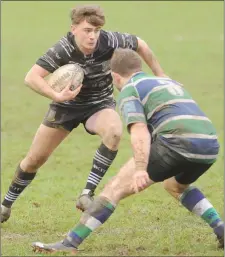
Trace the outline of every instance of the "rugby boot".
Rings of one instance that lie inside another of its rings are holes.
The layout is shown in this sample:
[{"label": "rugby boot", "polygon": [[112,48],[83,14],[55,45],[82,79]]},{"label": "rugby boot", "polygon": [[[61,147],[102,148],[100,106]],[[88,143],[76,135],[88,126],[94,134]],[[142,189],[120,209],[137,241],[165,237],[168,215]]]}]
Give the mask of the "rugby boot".
[{"label": "rugby boot", "polygon": [[224,249],[224,223],[222,222],[221,221],[219,225],[218,223],[218,226],[214,228],[214,232],[216,235],[218,243],[218,248],[220,248]]},{"label": "rugby boot", "polygon": [[53,243],[45,244],[41,242],[36,242],[32,243],[33,252],[38,253],[54,253],[58,252],[63,253],[69,253],[73,255],[77,253],[78,251],[78,249],[72,245],[67,243],[63,241]]},{"label": "rugby boot", "polygon": [[2,223],[6,222],[9,218],[11,213],[11,208],[1,205],[1,223]]},{"label": "rugby boot", "polygon": [[94,199],[94,197],[93,199],[94,194],[91,190],[85,189],[84,189],[82,193],[79,197],[76,203],[76,208],[80,209],[83,212],[87,210],[90,206],[92,203]]},{"label": "rugby boot", "polygon": [[217,236],[218,244],[218,248],[223,249],[224,249],[224,237],[221,237]]}]

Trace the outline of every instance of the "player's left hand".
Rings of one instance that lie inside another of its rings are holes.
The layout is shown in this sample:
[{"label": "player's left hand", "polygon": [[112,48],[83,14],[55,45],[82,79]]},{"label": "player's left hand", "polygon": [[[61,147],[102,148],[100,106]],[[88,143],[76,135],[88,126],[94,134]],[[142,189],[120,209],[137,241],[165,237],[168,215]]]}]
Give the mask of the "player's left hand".
[{"label": "player's left hand", "polygon": [[137,193],[145,189],[150,183],[150,181],[148,173],[147,174],[146,170],[139,170],[135,172],[133,176],[132,186],[135,193]]}]

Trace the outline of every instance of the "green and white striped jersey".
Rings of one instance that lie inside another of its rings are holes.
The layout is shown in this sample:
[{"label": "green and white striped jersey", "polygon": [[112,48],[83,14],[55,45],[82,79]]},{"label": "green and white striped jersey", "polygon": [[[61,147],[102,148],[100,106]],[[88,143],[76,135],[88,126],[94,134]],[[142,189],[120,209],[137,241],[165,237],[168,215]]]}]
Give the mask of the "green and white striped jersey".
[{"label": "green and white striped jersey", "polygon": [[141,72],[134,75],[130,80],[126,86],[124,86],[119,95],[118,104],[121,113],[127,126],[130,124],[138,122],[143,122],[147,124],[153,140],[158,137],[171,149],[172,149],[183,156],[195,162],[208,163],[213,163],[217,158],[219,147],[215,128],[209,118],[204,114],[188,92],[181,84],[168,78],[154,77]]}]

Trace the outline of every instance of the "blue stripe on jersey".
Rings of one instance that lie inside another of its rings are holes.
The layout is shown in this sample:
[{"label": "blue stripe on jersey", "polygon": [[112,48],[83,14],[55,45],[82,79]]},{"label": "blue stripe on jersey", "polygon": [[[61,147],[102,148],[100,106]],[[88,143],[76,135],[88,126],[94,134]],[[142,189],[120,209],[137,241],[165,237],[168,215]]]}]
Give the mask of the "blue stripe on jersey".
[{"label": "blue stripe on jersey", "polygon": [[146,79],[139,82],[138,83],[136,86],[136,88],[139,94],[141,101],[142,101],[149,92],[157,86],[164,85],[171,83],[178,85],[180,85],[181,84],[177,82],[168,78],[169,79],[163,79],[163,80],[159,78],[149,78],[149,80],[146,76]]},{"label": "blue stripe on jersey", "polygon": [[148,79],[141,81],[136,85],[136,88],[140,97],[141,102],[145,97],[155,86],[159,85],[156,80]]},{"label": "blue stripe on jersey", "polygon": [[127,115],[129,113],[144,113],[142,104],[141,104],[139,100],[138,99],[136,100],[130,100],[124,103],[122,109],[123,109],[123,113]]},{"label": "blue stripe on jersey", "polygon": [[181,115],[192,115],[206,117],[205,115],[200,109],[196,103],[184,103],[181,102],[177,103],[171,104],[159,111],[153,114],[151,118],[148,121],[155,127],[156,127],[169,118],[170,118]]},{"label": "blue stripe on jersey", "polygon": [[[206,155],[217,155],[219,151],[219,144],[217,139],[213,139],[193,138],[174,138],[176,137],[170,138],[164,138],[163,136],[159,137],[165,142],[171,146],[175,146],[177,149],[180,146],[179,152],[182,153],[188,153]],[[185,146],[185,148],[181,147],[184,146]]]}]

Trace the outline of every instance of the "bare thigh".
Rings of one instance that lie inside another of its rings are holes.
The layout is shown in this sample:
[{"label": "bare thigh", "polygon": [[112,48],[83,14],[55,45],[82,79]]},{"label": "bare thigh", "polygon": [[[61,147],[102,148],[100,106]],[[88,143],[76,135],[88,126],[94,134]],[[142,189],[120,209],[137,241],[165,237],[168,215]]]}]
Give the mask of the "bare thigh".
[{"label": "bare thigh", "polygon": [[42,166],[46,161],[51,154],[57,147],[66,137],[70,132],[66,130],[59,128],[51,128],[41,124],[36,133],[30,148],[25,158],[21,161],[20,165],[22,169],[23,170],[27,172],[35,172],[35,170]]},{"label": "bare thigh", "polygon": [[94,114],[87,120],[85,125],[86,129],[93,133],[97,134],[102,138],[103,142],[109,149],[113,150],[117,150],[120,139],[122,135],[122,123],[119,114],[114,110],[110,108],[106,108],[97,112]]},{"label": "bare thigh", "polygon": [[164,180],[163,185],[165,190],[172,196],[178,200],[179,200],[179,198],[184,191],[189,187],[189,184],[181,184],[176,181],[175,177],[172,177],[166,180]]}]

